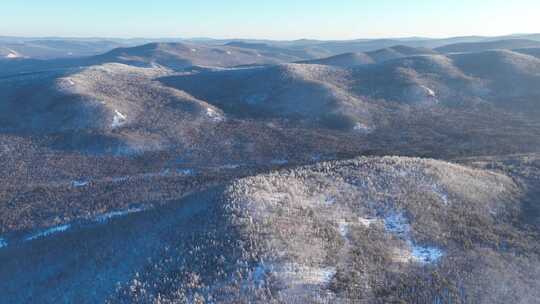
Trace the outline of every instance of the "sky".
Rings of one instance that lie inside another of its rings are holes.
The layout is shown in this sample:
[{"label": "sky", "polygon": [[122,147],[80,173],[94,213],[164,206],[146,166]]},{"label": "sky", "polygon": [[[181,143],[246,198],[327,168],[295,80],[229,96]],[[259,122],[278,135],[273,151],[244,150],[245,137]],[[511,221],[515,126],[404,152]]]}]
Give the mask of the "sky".
[{"label": "sky", "polygon": [[0,0],[0,36],[26,36],[37,37],[52,36],[73,37],[166,38],[170,37],[185,38],[203,37],[220,38],[259,38],[288,40],[304,38],[313,39],[346,39],[394,37],[441,37],[475,35],[492,36],[520,33],[540,32],[540,0],[314,0],[108,0]]}]

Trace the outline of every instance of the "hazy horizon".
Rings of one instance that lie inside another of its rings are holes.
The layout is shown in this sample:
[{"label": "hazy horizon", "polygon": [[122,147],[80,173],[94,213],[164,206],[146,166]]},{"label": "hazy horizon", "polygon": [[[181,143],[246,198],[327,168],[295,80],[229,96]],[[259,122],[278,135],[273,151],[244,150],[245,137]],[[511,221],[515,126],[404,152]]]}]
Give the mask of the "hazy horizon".
[{"label": "hazy horizon", "polygon": [[362,40],[378,40],[393,39],[397,40],[434,39],[432,40],[441,39],[475,37],[488,38],[509,37],[514,36],[518,37],[523,36],[540,34],[540,30],[537,32],[504,33],[499,35],[479,35],[472,33],[467,35],[445,36],[392,36],[362,37],[357,37],[342,39],[323,39],[302,37],[287,39],[278,39],[274,38],[233,36],[229,37],[205,36],[132,36],[128,37],[114,36],[71,36],[49,35],[34,36],[30,35],[5,35],[0,33],[0,38],[12,38],[35,39],[102,39],[109,39],[130,40],[143,39],[150,40],[154,39],[159,40],[165,40],[169,39],[174,40],[206,40],[260,40],[283,41],[297,41],[301,40],[328,41],[339,41]]},{"label": "hazy horizon", "polygon": [[316,2],[301,0],[291,3],[281,0],[270,3],[256,3],[245,0],[235,0],[224,3],[198,3],[194,1],[184,1],[158,0],[149,4],[123,0],[112,2],[97,0],[90,3],[76,3],[66,0],[39,1],[29,0],[24,3],[16,2],[4,3],[0,16],[3,21],[0,27],[0,36],[90,38],[96,37],[168,39],[177,38],[253,39],[292,40],[302,39],[335,40],[418,37],[425,38],[439,38],[465,36],[501,36],[519,33],[526,33],[539,25],[534,12],[540,11],[540,3],[532,0],[521,0],[512,2],[479,0],[475,1],[439,1],[435,3],[416,0],[405,3],[401,1],[357,1],[349,0]]}]

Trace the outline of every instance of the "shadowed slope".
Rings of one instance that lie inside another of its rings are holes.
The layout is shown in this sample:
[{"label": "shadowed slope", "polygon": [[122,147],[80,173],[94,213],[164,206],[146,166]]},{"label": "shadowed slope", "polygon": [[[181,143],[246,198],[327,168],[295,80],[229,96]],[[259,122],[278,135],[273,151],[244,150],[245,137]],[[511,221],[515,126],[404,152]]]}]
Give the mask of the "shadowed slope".
[{"label": "shadowed slope", "polygon": [[199,99],[205,100],[221,108],[226,112],[241,117],[274,117],[306,119],[311,122],[321,122],[330,126],[336,121],[342,120],[343,124],[335,127],[347,129],[354,127],[356,123],[361,123],[367,127],[371,124],[369,110],[372,106],[365,103],[359,98],[350,94],[347,89],[350,73],[345,70],[319,65],[288,64],[270,67],[211,72],[204,72],[183,76],[166,78],[161,80],[166,84],[185,91]]}]

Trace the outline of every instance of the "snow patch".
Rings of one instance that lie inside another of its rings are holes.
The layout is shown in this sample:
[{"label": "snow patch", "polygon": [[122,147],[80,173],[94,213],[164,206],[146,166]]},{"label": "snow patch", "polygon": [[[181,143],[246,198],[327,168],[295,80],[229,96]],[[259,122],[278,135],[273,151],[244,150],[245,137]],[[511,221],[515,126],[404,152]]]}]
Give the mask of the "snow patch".
[{"label": "snow patch", "polygon": [[322,284],[327,285],[329,284],[337,272],[335,267],[328,267],[327,268],[323,268],[319,270],[319,275],[321,278],[321,280],[320,280]]},{"label": "snow patch", "polygon": [[425,92],[428,97],[436,97],[436,95],[435,91],[424,85],[421,85],[421,87]]},{"label": "snow patch", "polygon": [[8,245],[8,244],[7,240],[6,240],[2,238],[0,238],[0,249],[4,247],[7,247]]},{"label": "snow patch", "polygon": [[178,169],[177,172],[178,174],[183,175],[188,175],[190,176],[195,174],[195,170],[193,169]]},{"label": "snow patch", "polygon": [[13,52],[8,53],[5,57],[5,58],[12,59],[19,58],[20,56],[16,53],[12,51]]},{"label": "snow patch", "polygon": [[399,236],[401,238],[407,238],[409,233],[410,229],[408,222],[404,215],[400,213],[394,213],[396,214],[391,214],[385,218],[384,219],[384,225],[386,230],[394,234]]},{"label": "snow patch", "polygon": [[423,264],[436,263],[443,255],[443,251],[438,248],[430,246],[423,246],[416,244],[409,234],[410,234],[410,226],[405,216],[401,213],[397,213],[387,216],[384,220],[384,224],[387,231],[396,235],[407,243],[407,250],[397,249],[395,255],[397,260],[403,262],[414,262]]},{"label": "snow patch", "polygon": [[367,133],[371,132],[372,130],[368,125],[363,123],[357,122],[354,127],[353,130],[358,132]]},{"label": "snow patch", "polygon": [[227,56],[228,55],[232,55],[232,52],[230,51],[226,51]]},{"label": "snow patch", "polygon": [[52,235],[64,232],[71,228],[71,225],[67,224],[59,226],[58,226],[39,232],[28,237],[23,240],[28,241],[30,241],[46,237]]},{"label": "snow patch", "polygon": [[197,52],[197,49],[193,48],[192,47],[191,52]]},{"label": "snow patch", "polygon": [[443,256],[443,252],[439,249],[434,247],[426,247],[413,245],[412,248],[411,256],[414,261],[421,263],[432,263],[436,262]]},{"label": "snow patch", "polygon": [[252,282],[259,286],[263,285],[265,281],[270,274],[275,274],[285,282],[288,286],[301,285],[303,286],[307,284],[312,285],[317,285],[325,287],[329,285],[337,272],[335,267],[311,267],[293,263],[277,264],[269,264],[259,263],[253,270],[251,274]]},{"label": "snow patch", "polygon": [[279,273],[279,277],[283,278],[287,281],[289,281],[290,285],[302,284],[308,284],[326,286],[329,284],[337,272],[335,267],[311,267],[298,265],[290,263],[282,266],[274,270]]},{"label": "snow patch", "polygon": [[127,119],[127,117],[119,111],[117,110],[115,110],[115,114],[113,118],[113,120],[112,127],[115,128],[120,127],[126,123]]},{"label": "snow patch", "polygon": [[89,185],[89,182],[87,181],[72,181],[72,186],[76,188],[84,187]]},{"label": "snow patch", "polygon": [[238,164],[225,164],[227,165],[223,165],[218,168],[221,169],[228,169],[230,170],[239,168],[241,166]]},{"label": "snow patch", "polygon": [[358,218],[358,222],[362,225],[366,227],[371,227],[371,226],[376,224],[380,221],[379,219],[365,218]]},{"label": "snow patch", "polygon": [[444,205],[448,205],[449,201],[448,195],[436,185],[434,185],[436,184],[432,185],[432,191],[437,194],[438,197],[440,198]]},{"label": "snow patch", "polygon": [[213,109],[211,108],[207,108],[206,111],[206,115],[212,120],[216,122],[220,122],[224,120],[223,116],[219,113]]},{"label": "snow patch", "polygon": [[141,212],[145,210],[145,208],[139,207],[137,208],[131,208],[126,210],[120,211],[115,211],[103,214],[97,217],[96,217],[94,221],[100,223],[104,223],[109,221],[115,218],[126,216],[130,214],[137,213]]}]

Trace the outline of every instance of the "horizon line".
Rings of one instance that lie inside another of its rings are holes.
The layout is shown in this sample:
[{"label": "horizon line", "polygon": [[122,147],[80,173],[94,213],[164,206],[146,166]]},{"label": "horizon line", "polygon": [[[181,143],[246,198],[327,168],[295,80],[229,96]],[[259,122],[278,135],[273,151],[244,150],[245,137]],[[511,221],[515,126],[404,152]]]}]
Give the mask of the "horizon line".
[{"label": "horizon line", "polygon": [[219,38],[208,36],[188,36],[184,37],[180,36],[160,36],[152,37],[148,36],[132,37],[108,36],[59,36],[53,35],[35,36],[13,35],[0,35],[0,38],[4,39],[8,38],[15,39],[87,39],[114,40],[153,40],[151,39],[163,40],[169,39],[184,40],[259,40],[291,42],[304,40],[311,41],[355,41],[364,40],[368,41],[373,40],[402,40],[407,39],[430,40],[464,38],[500,38],[516,36],[540,35],[540,32],[532,32],[528,33],[514,33],[498,35],[477,35],[473,34],[467,35],[445,36],[382,36],[375,38],[361,38],[339,39],[302,38],[290,39],[258,38],[229,38],[219,37]]}]

